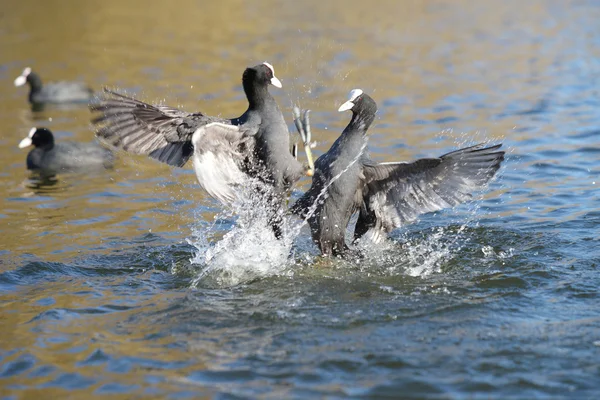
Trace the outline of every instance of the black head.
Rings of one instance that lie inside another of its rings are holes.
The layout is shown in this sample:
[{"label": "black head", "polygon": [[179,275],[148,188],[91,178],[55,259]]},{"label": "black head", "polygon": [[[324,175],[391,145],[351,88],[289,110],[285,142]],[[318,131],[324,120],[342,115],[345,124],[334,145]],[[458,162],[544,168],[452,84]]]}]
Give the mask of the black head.
[{"label": "black head", "polygon": [[352,111],[354,115],[366,115],[364,116],[372,115],[374,116],[377,110],[377,104],[370,96],[365,93],[360,89],[354,89],[350,92],[348,101],[341,105],[338,110],[340,112],[350,110]]},{"label": "black head", "polygon": [[27,137],[22,140],[19,144],[19,148],[23,148],[28,147],[32,145],[37,148],[41,148],[50,149],[54,146],[54,139],[53,135],[51,131],[45,128],[32,128],[29,133]]},{"label": "black head", "polygon": [[248,84],[260,85],[265,87],[270,84],[281,89],[282,85],[278,78],[275,77],[274,69],[272,65],[266,62],[265,63],[250,67],[245,70],[243,76],[243,82],[245,87]]}]

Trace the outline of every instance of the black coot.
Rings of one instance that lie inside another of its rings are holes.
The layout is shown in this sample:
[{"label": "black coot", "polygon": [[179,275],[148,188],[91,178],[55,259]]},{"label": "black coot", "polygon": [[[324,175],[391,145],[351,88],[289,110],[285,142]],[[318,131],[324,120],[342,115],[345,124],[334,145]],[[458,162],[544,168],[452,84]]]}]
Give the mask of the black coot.
[{"label": "black coot", "polygon": [[[268,90],[269,83],[280,88],[282,84],[275,76],[273,67],[267,62],[245,69],[242,79],[243,87],[249,103],[248,108],[240,117],[231,119],[208,116],[200,112],[190,113],[166,106],[154,106],[120,94],[106,90],[108,95],[97,105],[92,105],[91,109],[102,114],[92,122],[103,125],[97,131],[97,137],[111,145],[135,154],[143,154],[173,166],[182,167],[192,155],[194,167],[199,183],[213,197],[226,204],[236,199],[236,186],[246,184],[250,178],[260,178],[273,190],[266,196],[273,208],[273,225],[276,235],[280,236],[279,219],[285,202],[286,192],[307,171],[290,152],[290,136],[282,114]],[[306,147],[307,155],[310,159],[310,148]]]},{"label": "black coot", "polygon": [[486,147],[481,144],[452,152],[436,158],[420,159],[410,163],[402,162],[377,163],[371,160],[367,152],[367,131],[374,119],[377,108],[376,102],[359,88],[351,91],[349,100],[340,107],[339,111],[352,110],[352,119],[341,135],[327,152],[317,159],[312,185],[291,209],[308,220],[313,239],[324,255],[342,255],[348,248],[345,241],[346,229],[353,213],[360,212],[354,233],[354,239],[363,238],[378,242],[386,238],[390,231],[406,223],[414,220],[421,214],[455,206],[471,198],[471,193],[483,188],[495,174],[504,158],[504,151],[498,151],[501,145]]},{"label": "black coot", "polygon": [[89,102],[92,98],[93,94],[93,90],[82,82],[68,82],[66,81],[51,83],[43,85],[40,77],[27,66],[20,76],[16,78],[14,82],[15,86],[21,86],[27,83],[30,85],[29,102],[33,104],[58,103],[64,103]]},{"label": "black coot", "polygon": [[19,148],[25,148],[32,145],[35,147],[29,153],[27,157],[27,169],[37,171],[45,175],[53,175],[59,173],[101,168],[109,168],[113,166],[114,160],[114,156],[110,150],[106,149],[95,143],[86,143],[64,142],[55,143],[53,135],[51,131],[45,128],[32,128],[27,137],[22,140],[19,144]]}]

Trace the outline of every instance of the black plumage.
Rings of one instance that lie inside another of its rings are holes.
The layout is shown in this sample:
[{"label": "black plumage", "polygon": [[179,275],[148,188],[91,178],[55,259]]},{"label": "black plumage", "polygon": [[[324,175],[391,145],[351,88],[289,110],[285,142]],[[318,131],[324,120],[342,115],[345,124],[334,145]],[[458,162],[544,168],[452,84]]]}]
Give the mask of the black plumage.
[{"label": "black plumage", "polygon": [[28,97],[29,102],[35,105],[42,105],[48,103],[87,103],[93,98],[93,90],[88,86],[81,82],[60,81],[60,82],[49,83],[44,85],[39,75],[31,70],[31,68],[26,67],[20,76],[15,79],[14,84],[18,87],[29,83],[30,89]]},{"label": "black plumage", "polygon": [[367,132],[374,119],[377,108],[375,101],[359,89],[351,91],[350,99],[340,107],[340,111],[352,110],[352,119],[332,147],[315,162],[315,173],[311,187],[297,202],[291,210],[307,219],[310,226],[313,239],[324,255],[342,255],[348,248],[345,241],[345,232],[353,213],[359,213],[354,233],[354,239],[368,239],[377,242],[383,240],[391,230],[415,219],[421,214],[455,206],[471,198],[471,193],[484,187],[495,174],[504,158],[504,151],[498,151],[501,145],[486,147],[481,144],[452,152],[437,158],[420,159],[409,163],[402,162],[376,163],[367,154]]},{"label": "black plumage", "polygon": [[25,148],[31,146],[35,147],[28,153],[27,160],[27,169],[34,171],[39,172],[45,175],[54,175],[58,173],[80,171],[101,168],[109,168],[113,166],[114,162],[114,156],[111,151],[102,147],[96,143],[80,143],[67,141],[55,143],[54,137],[51,131],[46,128],[32,128],[27,137],[22,140],[19,144],[19,148]]},{"label": "black plumage", "polygon": [[[268,200],[273,206],[273,218],[277,219],[284,204],[286,191],[307,171],[290,152],[290,136],[282,114],[268,90],[269,83],[280,88],[281,82],[275,77],[273,68],[268,62],[245,69],[242,78],[243,88],[248,100],[248,108],[239,118],[227,119],[208,116],[201,112],[189,113],[167,106],[154,106],[106,89],[107,96],[97,105],[92,105],[90,109],[101,114],[92,121],[100,126],[97,131],[97,136],[108,144],[135,154],[143,154],[168,164],[181,167],[192,157],[198,181],[212,196],[226,204],[236,199],[236,187],[247,183],[249,178],[257,178],[266,183]],[[273,224],[279,236],[277,220]]]}]

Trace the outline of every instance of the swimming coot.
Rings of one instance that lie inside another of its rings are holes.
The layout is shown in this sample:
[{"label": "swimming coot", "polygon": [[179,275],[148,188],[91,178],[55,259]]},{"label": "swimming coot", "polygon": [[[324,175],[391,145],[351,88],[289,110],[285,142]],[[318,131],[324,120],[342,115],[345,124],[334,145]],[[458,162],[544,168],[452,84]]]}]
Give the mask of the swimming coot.
[{"label": "swimming coot", "polygon": [[465,148],[434,158],[419,159],[413,162],[398,162],[376,163],[367,154],[367,131],[374,119],[377,108],[376,102],[359,88],[351,91],[349,100],[339,108],[339,112],[349,110],[353,113],[351,121],[329,150],[317,159],[311,188],[292,206],[292,211],[306,218],[310,226],[313,239],[324,255],[342,255],[348,248],[345,241],[346,229],[353,213],[360,212],[354,233],[355,240],[363,238],[378,242],[384,239],[390,231],[406,223],[414,220],[421,214],[455,206],[471,198],[471,193],[483,188],[495,174],[504,158],[504,151],[498,151],[502,144],[486,147],[482,144]]},{"label": "swimming coot", "polygon": [[23,71],[21,75],[15,79],[14,84],[18,87],[27,83],[30,85],[29,102],[33,104],[56,103],[65,103],[88,102],[92,99],[93,94],[93,90],[82,82],[66,82],[66,81],[51,83],[43,85],[40,76],[32,71],[30,67],[26,67]]},{"label": "swimming coot", "polygon": [[35,147],[29,153],[27,157],[27,169],[40,172],[46,175],[51,175],[63,172],[71,172],[81,170],[100,168],[109,168],[113,166],[114,160],[114,156],[110,150],[106,149],[95,143],[86,143],[64,142],[55,143],[52,132],[46,128],[32,128],[27,137],[22,140],[19,144],[19,148],[25,148],[32,145]]}]

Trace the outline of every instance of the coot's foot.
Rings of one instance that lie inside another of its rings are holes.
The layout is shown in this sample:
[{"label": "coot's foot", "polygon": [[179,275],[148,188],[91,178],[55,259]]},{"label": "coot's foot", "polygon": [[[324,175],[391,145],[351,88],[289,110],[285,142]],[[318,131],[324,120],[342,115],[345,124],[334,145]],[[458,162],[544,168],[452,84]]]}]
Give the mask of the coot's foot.
[{"label": "coot's foot", "polygon": [[[312,145],[311,141],[312,137],[310,126],[310,121],[309,116],[310,110],[304,110],[301,114],[301,110],[297,107],[294,107],[293,110],[294,122],[298,132],[301,137],[307,157],[308,164],[307,175],[311,177],[314,173],[314,163],[311,149]],[[297,156],[297,146],[295,143],[293,151],[296,158]]]}]

